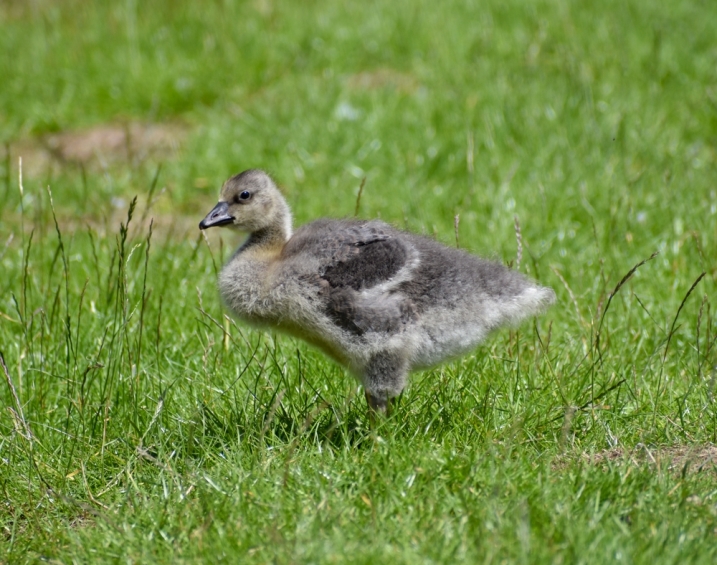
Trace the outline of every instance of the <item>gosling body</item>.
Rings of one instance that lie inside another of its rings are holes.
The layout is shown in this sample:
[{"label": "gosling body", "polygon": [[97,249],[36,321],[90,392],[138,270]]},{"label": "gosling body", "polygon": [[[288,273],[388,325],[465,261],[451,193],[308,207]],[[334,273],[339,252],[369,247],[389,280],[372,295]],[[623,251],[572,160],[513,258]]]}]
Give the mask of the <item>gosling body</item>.
[{"label": "gosling body", "polygon": [[275,329],[302,339],[319,348],[346,368],[363,384],[370,409],[384,413],[392,399],[402,391],[412,370],[424,369],[471,351],[492,331],[504,325],[514,325],[528,317],[537,315],[555,301],[554,292],[499,264],[441,244],[433,240],[396,229],[381,221],[321,219],[303,226],[292,234],[290,209],[272,180],[265,172],[251,169],[229,179],[223,186],[219,203],[200,224],[200,229],[225,225],[250,234],[248,238],[237,250],[219,274],[219,290],[224,303],[236,317],[258,327]]}]

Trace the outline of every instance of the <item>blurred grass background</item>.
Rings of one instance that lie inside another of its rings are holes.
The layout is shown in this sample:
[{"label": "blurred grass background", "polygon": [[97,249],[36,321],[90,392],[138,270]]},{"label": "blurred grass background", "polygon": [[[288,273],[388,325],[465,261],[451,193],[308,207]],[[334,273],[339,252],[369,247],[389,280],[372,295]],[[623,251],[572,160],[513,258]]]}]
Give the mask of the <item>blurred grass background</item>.
[{"label": "blurred grass background", "polygon": [[[0,348],[7,367],[0,390],[0,561],[118,561],[377,562],[514,561],[547,562],[714,562],[716,527],[714,444],[716,440],[714,299],[717,270],[717,9],[711,2],[457,1],[336,2],[308,1],[187,2],[7,1],[0,3],[0,140],[3,144],[0,240]],[[215,288],[216,268],[238,242],[221,233],[202,240],[195,225],[213,205],[223,179],[250,166],[266,168],[282,186],[300,224],[319,216],[352,216],[360,183],[366,179],[359,212],[455,245],[454,218],[458,214],[460,246],[515,265],[517,217],[524,251],[520,269],[557,290],[560,302],[547,316],[516,331],[499,333],[472,356],[415,377],[396,417],[371,436],[356,385],[324,357],[291,338],[260,335],[224,319]],[[655,251],[660,252],[621,287],[623,276]]]}]

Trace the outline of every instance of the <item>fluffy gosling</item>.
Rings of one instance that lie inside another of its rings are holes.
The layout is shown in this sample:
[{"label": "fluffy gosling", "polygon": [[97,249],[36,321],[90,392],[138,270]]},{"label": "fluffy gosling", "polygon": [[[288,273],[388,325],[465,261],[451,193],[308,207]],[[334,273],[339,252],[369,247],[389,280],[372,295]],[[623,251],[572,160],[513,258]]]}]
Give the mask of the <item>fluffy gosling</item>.
[{"label": "fluffy gosling", "polygon": [[247,170],[225,181],[218,203],[198,225],[201,230],[222,225],[249,234],[220,272],[219,288],[222,299],[233,315],[254,326],[275,329],[303,339],[345,366],[363,385],[370,413],[387,413],[393,400],[403,391],[410,371],[427,368],[471,351],[492,331],[541,313],[556,300],[553,290],[536,284],[514,270],[415,234],[400,231],[379,220],[319,219],[292,232],[292,217],[289,207],[272,179],[262,170]]}]

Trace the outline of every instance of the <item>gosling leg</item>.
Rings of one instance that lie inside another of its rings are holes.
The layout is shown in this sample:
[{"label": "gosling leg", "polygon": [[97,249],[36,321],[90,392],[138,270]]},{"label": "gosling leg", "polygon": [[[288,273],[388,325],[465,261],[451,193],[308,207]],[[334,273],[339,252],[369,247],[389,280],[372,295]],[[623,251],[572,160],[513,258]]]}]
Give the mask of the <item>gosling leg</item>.
[{"label": "gosling leg", "polygon": [[368,405],[369,419],[372,426],[376,423],[378,417],[389,417],[395,407],[398,395],[402,392],[406,382],[408,370],[408,364],[401,356],[391,352],[381,352],[373,357],[366,368],[364,380],[366,401]]}]

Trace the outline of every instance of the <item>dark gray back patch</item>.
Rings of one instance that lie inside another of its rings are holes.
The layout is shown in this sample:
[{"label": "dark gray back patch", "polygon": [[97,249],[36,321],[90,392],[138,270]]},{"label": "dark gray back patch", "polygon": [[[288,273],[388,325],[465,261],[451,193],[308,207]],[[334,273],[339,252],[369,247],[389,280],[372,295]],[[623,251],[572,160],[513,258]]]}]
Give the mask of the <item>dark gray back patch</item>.
[{"label": "dark gray back patch", "polygon": [[394,239],[388,239],[371,242],[355,244],[345,258],[326,268],[322,277],[329,282],[332,287],[349,287],[355,290],[367,289],[387,281],[396,275],[406,262],[408,254],[406,247],[402,242]]}]

